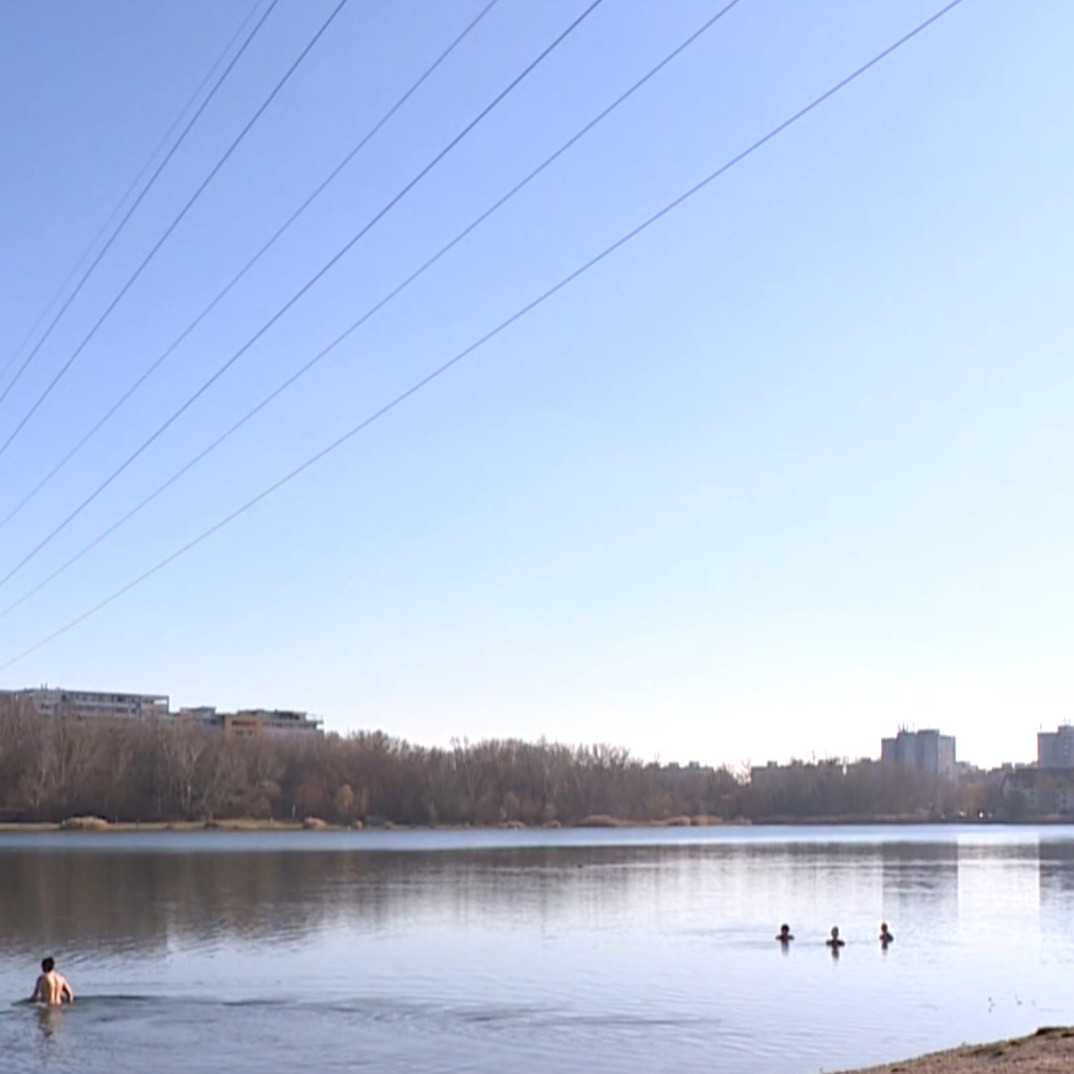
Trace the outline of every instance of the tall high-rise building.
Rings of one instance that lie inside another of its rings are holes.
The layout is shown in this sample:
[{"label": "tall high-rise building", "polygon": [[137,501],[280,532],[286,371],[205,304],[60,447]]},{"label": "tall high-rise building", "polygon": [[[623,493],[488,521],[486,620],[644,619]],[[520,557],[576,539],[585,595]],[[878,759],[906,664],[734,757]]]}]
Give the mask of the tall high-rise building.
[{"label": "tall high-rise building", "polygon": [[881,760],[883,764],[893,765],[929,774],[953,778],[956,771],[956,746],[954,736],[947,736],[934,729],[929,729],[913,732],[903,729],[893,738],[883,738],[881,746]]},{"label": "tall high-rise building", "polygon": [[1059,725],[1055,732],[1038,732],[1038,768],[1053,768],[1074,769],[1074,725]]}]

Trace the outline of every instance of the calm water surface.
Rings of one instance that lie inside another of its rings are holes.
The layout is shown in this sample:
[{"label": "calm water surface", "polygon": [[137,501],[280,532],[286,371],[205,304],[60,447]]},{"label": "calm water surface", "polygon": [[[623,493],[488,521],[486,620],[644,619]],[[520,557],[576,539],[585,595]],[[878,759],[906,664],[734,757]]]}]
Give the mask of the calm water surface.
[{"label": "calm water surface", "polygon": [[[797,829],[428,833],[319,833],[0,836],[0,1072],[286,1074],[296,1071],[483,1072],[651,1071],[795,1074],[837,1069],[1074,1020],[1074,828]],[[74,1008],[51,1014],[13,1002],[30,992],[39,958],[53,952],[80,996]],[[836,961],[822,944],[830,925],[839,923],[849,944]],[[882,917],[890,922],[897,941],[885,954],[873,940]],[[771,938],[784,919],[799,937],[787,954]]]}]

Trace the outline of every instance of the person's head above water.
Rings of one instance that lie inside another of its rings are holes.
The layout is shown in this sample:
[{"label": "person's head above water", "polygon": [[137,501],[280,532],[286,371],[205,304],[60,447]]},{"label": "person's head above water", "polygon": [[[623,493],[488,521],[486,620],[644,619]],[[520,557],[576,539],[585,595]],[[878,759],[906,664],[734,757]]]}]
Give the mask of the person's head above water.
[{"label": "person's head above water", "polygon": [[784,923],[780,927],[779,934],[776,939],[783,940],[789,940],[793,939],[793,935],[791,933],[789,924]]},{"label": "person's head above water", "polygon": [[836,940],[839,936],[839,929],[837,926],[833,926],[831,930],[831,937]]},{"label": "person's head above water", "polygon": [[47,957],[42,960],[41,965],[42,972],[46,974],[53,972],[56,963],[52,957]]}]

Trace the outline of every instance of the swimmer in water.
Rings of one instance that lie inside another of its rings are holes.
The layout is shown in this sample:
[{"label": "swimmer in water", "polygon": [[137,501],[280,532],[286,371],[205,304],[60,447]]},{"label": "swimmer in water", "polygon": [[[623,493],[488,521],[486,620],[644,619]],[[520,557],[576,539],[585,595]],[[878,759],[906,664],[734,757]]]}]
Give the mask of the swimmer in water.
[{"label": "swimmer in water", "polygon": [[894,935],[889,931],[887,923],[882,923],[880,927],[880,934],[879,939],[883,947],[885,947],[895,939]]},{"label": "swimmer in water", "polygon": [[68,981],[61,975],[55,971],[55,963],[53,958],[47,956],[41,963],[42,973],[37,979],[30,1002],[42,1003],[50,1007],[54,1007],[74,1002],[74,995]]},{"label": "swimmer in water", "polygon": [[786,945],[796,937],[790,932],[790,926],[787,924],[782,924],[779,933],[776,937],[776,940]]},{"label": "swimmer in water", "polygon": [[830,939],[826,941],[826,945],[831,948],[835,952],[846,944],[840,937],[839,927],[833,927],[831,930]]}]

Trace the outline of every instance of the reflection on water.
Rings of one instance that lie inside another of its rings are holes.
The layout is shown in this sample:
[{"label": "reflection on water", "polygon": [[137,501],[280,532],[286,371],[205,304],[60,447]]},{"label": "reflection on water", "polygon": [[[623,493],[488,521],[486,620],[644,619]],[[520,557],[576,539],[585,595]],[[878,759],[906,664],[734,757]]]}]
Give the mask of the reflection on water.
[{"label": "reflection on water", "polygon": [[1074,895],[1074,840],[1041,839],[1038,856],[1040,897],[1043,905],[1052,901],[1069,903]]},{"label": "reflection on water", "polygon": [[36,1011],[38,1026],[44,1038],[48,1039],[52,1037],[59,1026],[64,1015],[62,1008],[46,1007],[40,1007]]},{"label": "reflection on water", "polygon": [[883,876],[884,919],[900,920],[909,907],[916,913],[926,912],[937,927],[947,928],[957,919],[960,858],[960,848],[957,842],[915,845],[911,854],[905,844],[886,844],[880,848]]},{"label": "reflection on water", "polygon": [[[146,1070],[274,1074],[297,1069],[405,1071],[576,1071],[581,1056],[593,1071],[803,1072],[873,1062],[973,1039],[999,1037],[1074,1018],[1068,984],[1074,947],[1067,925],[1074,907],[1074,834],[1066,829],[888,829],[696,832],[400,833],[389,837],[317,834],[0,838],[0,991],[12,1000],[29,994],[40,957],[54,952],[80,998],[70,1010],[0,1006],[0,1070],[92,1074]],[[880,920],[890,922],[898,941],[885,951],[876,937]],[[831,926],[839,925],[847,948],[824,949]],[[798,938],[787,946],[771,939],[784,920]]]}]

